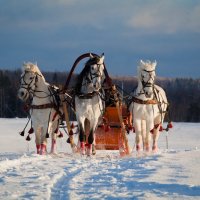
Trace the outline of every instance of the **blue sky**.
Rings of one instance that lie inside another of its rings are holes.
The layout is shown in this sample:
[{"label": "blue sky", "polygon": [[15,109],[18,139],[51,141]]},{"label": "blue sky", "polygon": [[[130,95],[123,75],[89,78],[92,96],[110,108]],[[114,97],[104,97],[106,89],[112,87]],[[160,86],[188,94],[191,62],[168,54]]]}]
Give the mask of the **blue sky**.
[{"label": "blue sky", "polygon": [[[200,1],[196,0],[122,0],[55,0],[0,0],[0,68],[13,69],[20,68],[24,61],[28,61],[37,62],[42,71],[69,71],[73,63],[78,56],[87,52],[93,52],[98,54],[105,53],[105,61],[109,74],[116,75],[124,75],[135,76],[138,63],[140,59],[147,60],[157,60],[158,64],[157,69],[157,75],[164,77],[187,77],[200,78]],[[77,71],[82,68],[82,66],[78,66]]]}]

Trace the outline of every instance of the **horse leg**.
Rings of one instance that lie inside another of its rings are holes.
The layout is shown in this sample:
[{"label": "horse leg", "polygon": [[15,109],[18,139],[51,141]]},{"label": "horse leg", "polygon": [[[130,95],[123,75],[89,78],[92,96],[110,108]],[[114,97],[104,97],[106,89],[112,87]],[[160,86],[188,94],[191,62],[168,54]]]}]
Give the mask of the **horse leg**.
[{"label": "horse leg", "polygon": [[95,137],[95,133],[93,136],[94,138],[92,146],[92,155],[96,155],[96,151],[95,144],[96,146]]},{"label": "horse leg", "polygon": [[135,138],[136,146],[136,151],[140,151],[141,149],[141,140],[142,138],[141,131],[136,131],[136,140]]},{"label": "horse leg", "polygon": [[96,120],[91,120],[90,123],[90,128],[91,126],[90,133],[88,139],[88,144],[92,144],[92,146],[88,149],[88,153],[89,155],[93,154],[91,155],[96,155],[96,151],[95,144],[96,146],[95,135],[95,131],[98,124],[98,120],[99,118],[94,119]]},{"label": "horse leg", "polygon": [[38,127],[34,126],[34,130],[37,130],[35,132],[35,136],[36,150],[37,154],[40,154],[41,144],[41,137],[40,139],[41,129]]},{"label": "horse leg", "polygon": [[94,141],[93,129],[91,129],[90,132],[88,139],[88,146],[87,151],[87,155],[90,156],[92,155],[92,145]]},{"label": "horse leg", "polygon": [[51,135],[51,140],[52,138],[51,143],[51,153],[54,154],[56,153],[56,142],[57,136],[59,129],[58,131],[59,121],[60,120],[53,122],[52,126]]},{"label": "horse leg", "polygon": [[146,120],[141,120],[141,133],[142,137],[143,151],[148,151],[149,146],[147,138],[148,137],[147,134],[147,127]]},{"label": "horse leg", "polygon": [[153,133],[153,141],[152,150],[153,152],[157,152],[158,150],[158,145],[157,144],[160,133],[159,131],[160,127],[160,125],[156,128],[154,128]]},{"label": "horse leg", "polygon": [[46,131],[47,129],[44,127],[43,126],[41,133],[41,144],[40,155],[45,155],[47,152],[46,143],[47,145]]},{"label": "horse leg", "polygon": [[[85,129],[86,141],[87,150],[86,148],[86,153],[89,157],[91,154],[95,155],[96,153],[95,147],[93,143],[94,143],[94,133],[93,129],[94,131],[94,126],[92,126],[94,124],[91,124],[89,120],[86,117],[84,124]],[[91,125],[93,128],[90,128]]]},{"label": "horse leg", "polygon": [[85,155],[85,139],[84,132],[82,124],[80,124],[80,131],[79,135],[80,147],[80,153],[83,155]]},{"label": "horse leg", "polygon": [[[55,136],[53,139],[52,137],[51,149],[51,153],[54,154],[56,153],[56,141]],[[54,133],[53,135],[55,135]]]},{"label": "horse leg", "polygon": [[150,145],[151,139],[150,128],[150,124],[151,122],[150,121],[146,121],[146,130],[145,128],[146,132],[145,140],[145,144],[144,148],[145,146],[145,151],[148,152],[150,151]]},{"label": "horse leg", "polygon": [[136,146],[136,151],[138,151],[139,153],[140,149],[140,145],[142,137],[141,121],[142,120],[137,120],[137,118],[134,122],[136,136],[135,140]]},{"label": "horse leg", "polygon": [[154,128],[152,137],[153,139],[152,150],[153,152],[157,152],[158,150],[158,146],[157,144],[160,133],[159,131],[160,129],[161,123],[162,125],[162,120],[161,115],[158,115],[154,120]]}]

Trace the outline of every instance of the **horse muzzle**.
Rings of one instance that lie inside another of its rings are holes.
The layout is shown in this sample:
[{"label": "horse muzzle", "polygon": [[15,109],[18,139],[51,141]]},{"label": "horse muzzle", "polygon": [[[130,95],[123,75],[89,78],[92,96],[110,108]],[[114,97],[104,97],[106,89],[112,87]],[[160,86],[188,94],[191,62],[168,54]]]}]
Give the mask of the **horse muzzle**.
[{"label": "horse muzzle", "polygon": [[151,98],[153,94],[153,92],[152,88],[144,88],[144,93],[147,98]]},{"label": "horse muzzle", "polygon": [[26,101],[27,100],[29,95],[27,91],[25,89],[21,88],[18,90],[18,95],[17,93],[18,98],[22,100],[22,101]]}]

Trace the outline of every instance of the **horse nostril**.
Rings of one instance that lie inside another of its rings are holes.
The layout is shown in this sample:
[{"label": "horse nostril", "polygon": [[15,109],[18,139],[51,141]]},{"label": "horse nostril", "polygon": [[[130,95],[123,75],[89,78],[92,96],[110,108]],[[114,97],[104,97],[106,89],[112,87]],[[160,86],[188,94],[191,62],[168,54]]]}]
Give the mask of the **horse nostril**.
[{"label": "horse nostril", "polygon": [[25,94],[22,90],[20,94],[21,96],[25,96],[23,95]]}]

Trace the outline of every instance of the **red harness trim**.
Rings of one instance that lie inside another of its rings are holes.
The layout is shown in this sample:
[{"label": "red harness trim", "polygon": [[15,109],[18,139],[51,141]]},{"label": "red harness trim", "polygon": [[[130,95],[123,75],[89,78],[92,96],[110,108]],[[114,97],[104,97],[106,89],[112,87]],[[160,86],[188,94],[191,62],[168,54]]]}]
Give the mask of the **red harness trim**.
[{"label": "red harness trim", "polygon": [[44,109],[49,108],[53,108],[56,106],[52,103],[47,103],[49,104],[35,105],[30,105],[30,108],[35,109]]},{"label": "red harness trim", "polygon": [[142,100],[135,97],[134,98],[133,96],[132,101],[139,104],[158,104],[157,100],[154,99],[150,100]]}]

